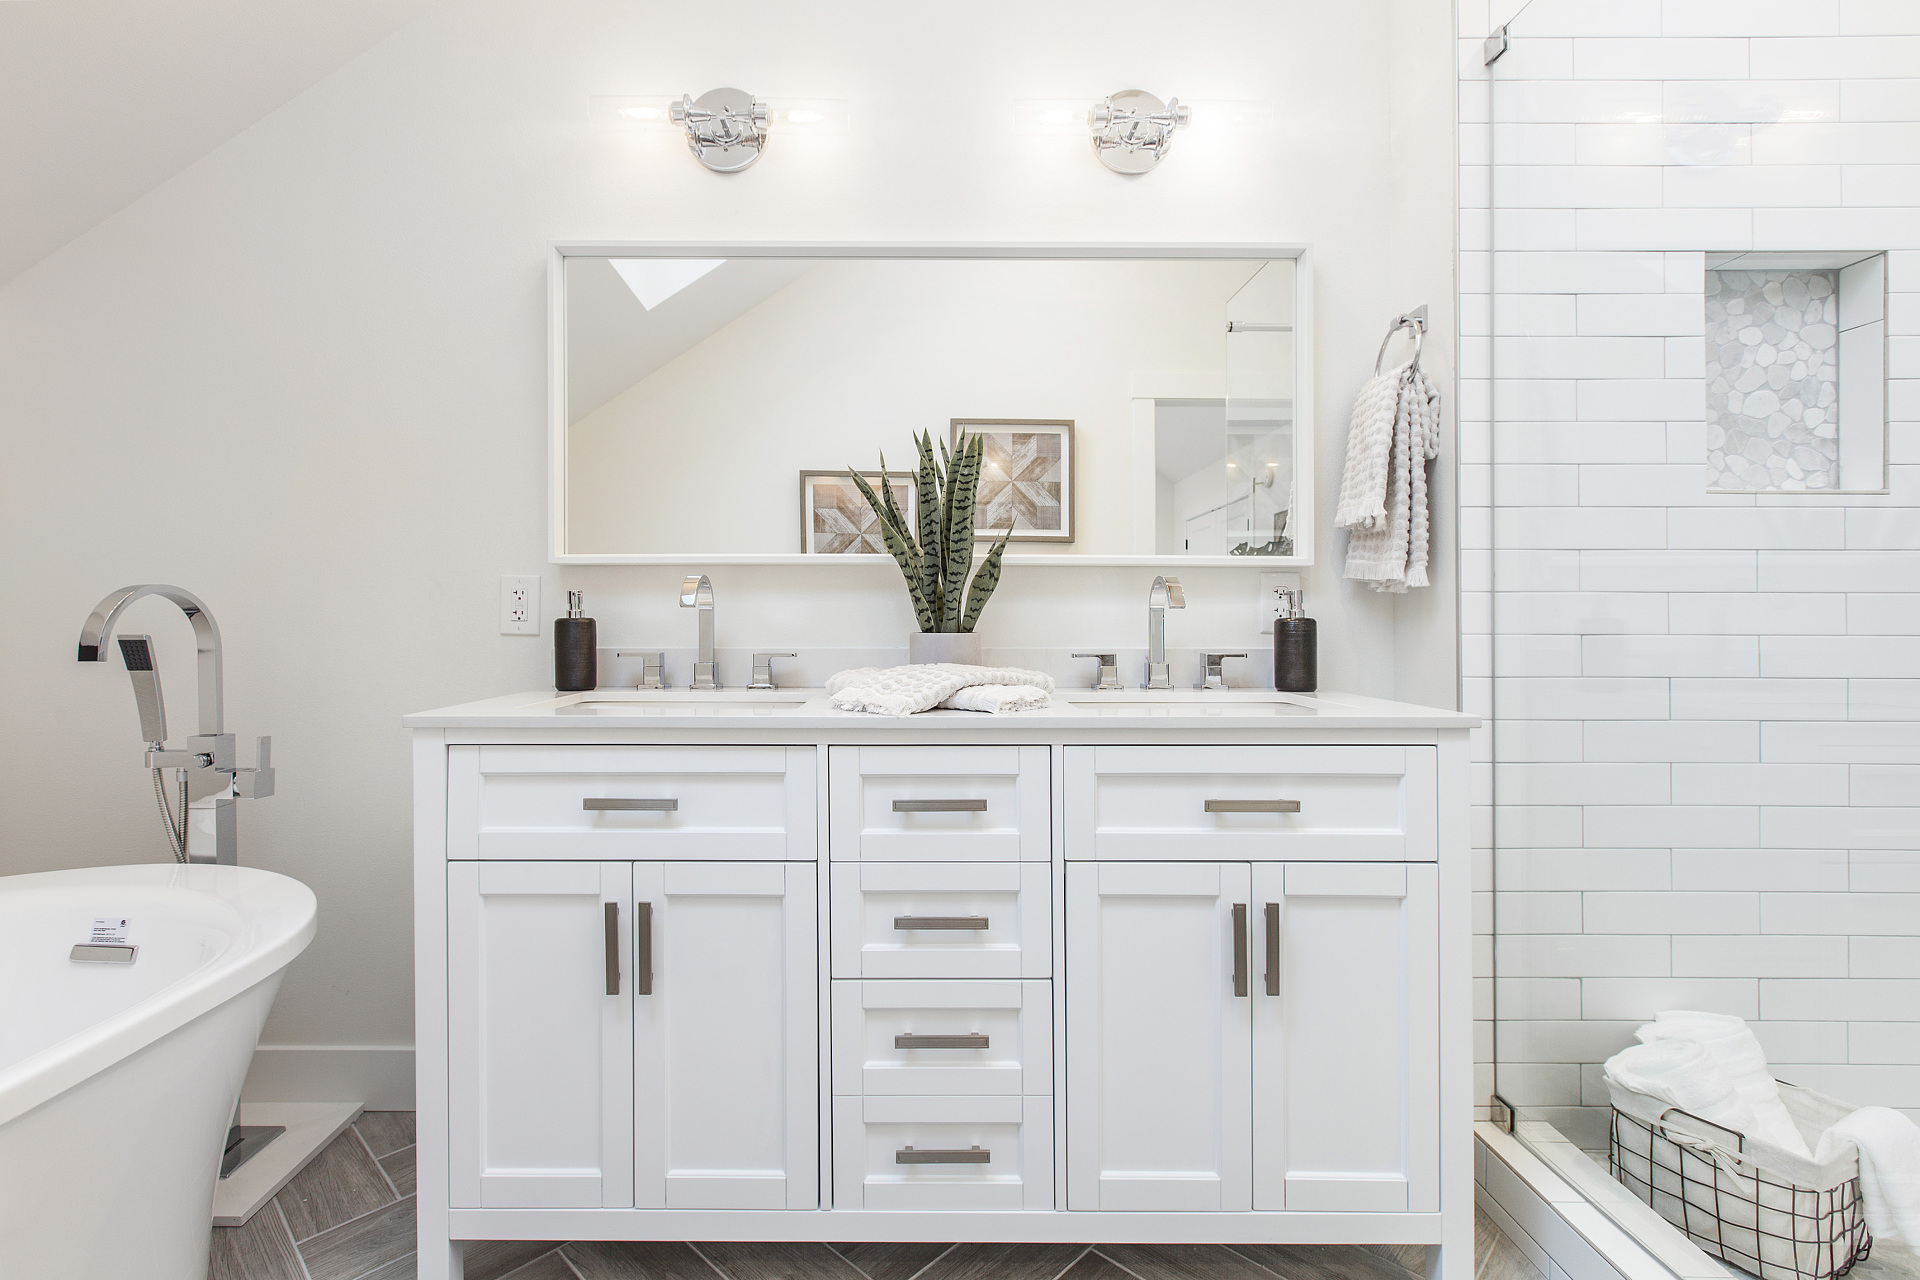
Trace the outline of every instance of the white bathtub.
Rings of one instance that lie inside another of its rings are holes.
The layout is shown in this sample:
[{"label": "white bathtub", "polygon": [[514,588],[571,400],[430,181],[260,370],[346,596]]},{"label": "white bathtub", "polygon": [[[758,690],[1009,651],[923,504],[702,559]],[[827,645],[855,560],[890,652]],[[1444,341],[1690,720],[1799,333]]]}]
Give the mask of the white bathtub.
[{"label": "white bathtub", "polygon": [[[227,1124],[284,969],[313,938],[316,906],[312,891],[293,879],[250,868],[148,864],[0,877],[0,1276],[42,1280],[122,1276],[130,1280],[205,1280],[212,1204]],[[76,963],[68,957],[98,917],[126,918],[137,956],[131,964]]]}]

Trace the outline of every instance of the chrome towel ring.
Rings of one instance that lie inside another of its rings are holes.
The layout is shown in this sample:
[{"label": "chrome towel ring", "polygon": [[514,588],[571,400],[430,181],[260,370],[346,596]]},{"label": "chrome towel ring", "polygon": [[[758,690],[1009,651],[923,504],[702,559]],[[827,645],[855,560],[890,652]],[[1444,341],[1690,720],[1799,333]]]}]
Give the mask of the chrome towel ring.
[{"label": "chrome towel ring", "polygon": [[1425,303],[1411,311],[1394,318],[1380,348],[1376,361],[1375,376],[1382,372],[1387,349],[1394,335],[1402,329],[1410,329],[1414,337],[1414,351],[1410,363],[1414,368],[1418,365],[1424,334],[1427,328],[1429,311]]}]

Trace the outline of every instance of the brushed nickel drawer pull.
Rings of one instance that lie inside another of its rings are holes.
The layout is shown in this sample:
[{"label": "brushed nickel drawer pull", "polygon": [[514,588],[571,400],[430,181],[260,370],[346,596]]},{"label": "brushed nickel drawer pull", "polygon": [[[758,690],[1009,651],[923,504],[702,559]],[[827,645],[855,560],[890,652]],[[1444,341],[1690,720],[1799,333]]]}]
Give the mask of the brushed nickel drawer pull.
[{"label": "brushed nickel drawer pull", "polygon": [[620,995],[619,940],[619,904],[615,902],[605,902],[604,908],[605,984],[605,994],[612,996]]},{"label": "brushed nickel drawer pull", "polygon": [[892,811],[898,813],[941,812],[986,812],[989,802],[985,799],[897,799],[892,802]]},{"label": "brushed nickel drawer pull", "polygon": [[1207,799],[1203,809],[1209,813],[1299,813],[1301,809],[1300,801],[1283,799],[1265,800]]},{"label": "brushed nickel drawer pull", "polygon": [[1231,907],[1231,918],[1233,938],[1233,959],[1232,992],[1235,997],[1248,997],[1248,956],[1247,951],[1248,937],[1247,904],[1234,902]]},{"label": "brushed nickel drawer pull", "polygon": [[676,798],[642,798],[636,799],[614,798],[584,798],[583,810],[592,812],[621,811],[675,812],[679,806]]},{"label": "brushed nickel drawer pull", "polygon": [[908,916],[893,917],[893,928],[900,931],[917,930],[986,930],[989,926],[989,918],[985,916]]},{"label": "brushed nickel drawer pull", "polygon": [[1264,919],[1266,935],[1266,972],[1265,979],[1267,996],[1278,997],[1281,993],[1280,987],[1281,973],[1280,903],[1269,902],[1264,905]]},{"label": "brushed nickel drawer pull", "polygon": [[987,1164],[991,1162],[991,1151],[976,1145],[966,1149],[916,1149],[910,1145],[896,1152],[895,1162],[899,1165],[930,1164]]},{"label": "brushed nickel drawer pull", "polygon": [[989,1035],[978,1032],[961,1034],[936,1034],[904,1033],[894,1036],[894,1048],[899,1049],[985,1049],[989,1047]]},{"label": "brushed nickel drawer pull", "polygon": [[653,994],[653,907],[650,901],[637,902],[636,917],[636,994],[649,996]]}]

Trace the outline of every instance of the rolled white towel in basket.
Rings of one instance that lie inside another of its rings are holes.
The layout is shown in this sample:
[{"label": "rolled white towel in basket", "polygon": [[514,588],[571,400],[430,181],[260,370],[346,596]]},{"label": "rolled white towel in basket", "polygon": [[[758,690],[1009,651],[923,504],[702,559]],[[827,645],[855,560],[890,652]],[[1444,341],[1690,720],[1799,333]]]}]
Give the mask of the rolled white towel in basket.
[{"label": "rolled white towel in basket", "polygon": [[1717,1126],[1747,1135],[1757,1126],[1753,1109],[1735,1088],[1732,1081],[1702,1046],[1685,1039],[1667,1039],[1628,1046],[1604,1063],[1605,1074],[1625,1087],[1659,1100]]},{"label": "rolled white towel in basket", "polygon": [[1822,1162],[1839,1157],[1848,1141],[1857,1149],[1862,1201],[1869,1233],[1876,1238],[1898,1237],[1911,1245],[1920,1245],[1920,1127],[1901,1113],[1884,1107],[1866,1107],[1857,1109],[1831,1126],[1821,1137],[1815,1159]]},{"label": "rolled white towel in basket", "polygon": [[1635,1034],[1644,1042],[1680,1040],[1700,1045],[1721,1069],[1755,1114],[1754,1128],[1741,1130],[1745,1135],[1806,1158],[1813,1155],[1781,1100],[1777,1083],[1759,1043],[1741,1017],[1704,1012],[1676,1010],[1657,1012],[1655,1023],[1641,1027]]}]

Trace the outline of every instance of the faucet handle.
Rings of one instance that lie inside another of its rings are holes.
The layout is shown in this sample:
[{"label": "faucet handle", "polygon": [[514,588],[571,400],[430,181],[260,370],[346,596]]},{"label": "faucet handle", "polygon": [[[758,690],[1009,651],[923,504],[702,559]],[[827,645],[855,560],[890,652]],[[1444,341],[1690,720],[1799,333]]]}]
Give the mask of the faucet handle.
[{"label": "faucet handle", "polygon": [[771,661],[775,658],[792,658],[798,656],[791,652],[753,653],[753,680],[747,687],[754,690],[772,690],[778,687],[772,678]]},{"label": "faucet handle", "polygon": [[240,768],[235,770],[234,783],[237,794],[243,798],[265,798],[274,795],[275,772],[271,765],[271,737],[263,735],[257,739],[257,766],[253,768]]},{"label": "faucet handle", "polygon": [[635,687],[639,689],[648,689],[657,690],[666,688],[664,677],[664,651],[650,651],[632,655],[621,653],[616,656],[639,656],[642,662],[642,673]]},{"label": "faucet handle", "polygon": [[1096,690],[1118,690],[1122,688],[1117,666],[1117,654],[1109,652],[1079,652],[1071,655],[1076,658],[1088,658],[1096,660],[1099,664],[1095,681],[1091,687]]},{"label": "faucet handle", "polygon": [[1224,689],[1228,687],[1224,681],[1223,664],[1225,659],[1246,659],[1249,655],[1245,652],[1205,652],[1203,656],[1203,681],[1197,688],[1206,689]]}]

